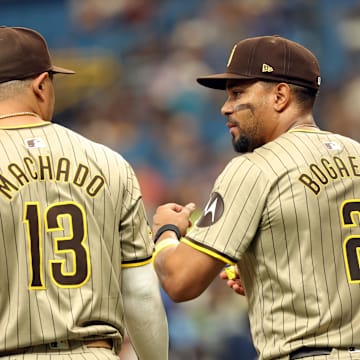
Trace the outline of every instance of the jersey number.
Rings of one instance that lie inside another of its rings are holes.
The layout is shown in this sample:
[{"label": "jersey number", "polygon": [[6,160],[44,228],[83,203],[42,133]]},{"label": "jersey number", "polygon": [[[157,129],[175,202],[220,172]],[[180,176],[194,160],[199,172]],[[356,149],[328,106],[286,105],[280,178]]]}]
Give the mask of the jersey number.
[{"label": "jersey number", "polygon": [[[349,283],[360,283],[360,235],[351,235],[344,239],[343,246],[343,250],[345,262]],[[341,215],[342,223],[344,227],[352,227],[359,226],[357,222],[355,221],[354,217],[356,214],[359,220],[360,218],[360,200],[351,200],[343,202],[341,209]]]},{"label": "jersey number", "polygon": [[[24,209],[24,221],[27,227],[30,274],[29,289],[45,289],[44,274],[44,251],[48,254],[53,252],[53,259],[47,260],[50,277],[56,286],[64,288],[73,288],[82,286],[90,279],[90,261],[89,250],[86,243],[87,233],[86,215],[84,210],[79,204],[72,202],[55,203],[47,207],[44,213],[44,224],[42,224],[42,218],[39,203],[35,202],[26,202]],[[44,243],[43,236],[52,240],[53,244]],[[50,246],[53,245],[53,249],[45,249],[45,246]]]}]

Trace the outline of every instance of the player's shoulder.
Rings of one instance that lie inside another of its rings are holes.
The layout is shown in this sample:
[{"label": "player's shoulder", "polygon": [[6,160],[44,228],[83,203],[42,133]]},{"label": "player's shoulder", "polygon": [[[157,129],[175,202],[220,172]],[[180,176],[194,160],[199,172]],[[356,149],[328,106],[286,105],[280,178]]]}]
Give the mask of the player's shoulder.
[{"label": "player's shoulder", "polygon": [[311,147],[315,150],[316,149],[321,153],[326,153],[330,150],[342,150],[346,149],[351,151],[350,149],[357,151],[359,151],[360,147],[360,142],[348,136],[342,134],[320,129],[316,129],[314,130],[307,130],[290,131],[279,138],[275,143],[276,144],[282,146],[286,146],[286,144],[291,143],[295,144],[300,151],[302,151],[302,148],[307,148]]},{"label": "player's shoulder", "polygon": [[296,133],[285,133],[273,140],[255,149],[254,151],[238,155],[229,162],[225,168],[225,172],[233,172],[239,174],[248,174],[250,170],[254,175],[256,171],[260,173],[265,177],[271,179],[275,179],[297,166],[308,159],[310,154],[318,153],[320,147],[319,145],[321,134],[326,136],[322,138],[322,142],[329,138],[330,132],[318,131],[316,136],[302,136],[300,132]]},{"label": "player's shoulder", "polygon": [[221,182],[224,179],[230,180],[236,178],[238,180],[242,178],[248,178],[250,177],[254,179],[261,177],[265,182],[270,180],[269,174],[270,174],[267,163],[262,163],[259,159],[259,157],[253,152],[248,153],[240,154],[232,158],[225,166],[218,178]]},{"label": "player's shoulder", "polygon": [[350,137],[324,130],[317,129],[309,131],[290,131],[280,136],[276,139],[255,150],[253,153],[246,154],[247,158],[265,171],[265,173],[273,173],[278,175],[285,174],[290,171],[306,166],[310,163],[319,161],[321,159],[336,156],[345,156],[349,155],[360,156],[360,143]]},{"label": "player's shoulder", "polygon": [[72,129],[66,127],[60,124],[53,124],[56,128],[56,132],[57,130],[60,134],[62,133],[67,136],[74,144],[79,146],[79,150],[90,151],[99,154],[97,155],[103,154],[108,157],[112,157],[116,158],[119,162],[127,162],[122,155],[108,146],[104,144],[96,142],[92,140],[78,132]]}]

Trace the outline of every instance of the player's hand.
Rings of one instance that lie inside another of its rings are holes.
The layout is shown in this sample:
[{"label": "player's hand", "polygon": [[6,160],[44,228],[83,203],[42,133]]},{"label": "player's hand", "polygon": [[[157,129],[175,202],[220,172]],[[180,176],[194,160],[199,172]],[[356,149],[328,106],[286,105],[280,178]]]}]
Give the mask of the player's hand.
[{"label": "player's hand", "polygon": [[245,290],[241,282],[238,269],[236,265],[230,265],[229,267],[224,269],[219,275],[222,280],[226,280],[227,282],[227,286],[233,290],[236,293],[240,295],[245,296]]},{"label": "player's hand", "polygon": [[153,226],[152,228],[153,234],[156,234],[157,230],[162,226],[166,224],[171,224],[176,225],[179,229],[182,236],[186,234],[187,230],[192,224],[190,218],[190,216],[195,209],[195,203],[190,203],[184,206],[174,203],[168,203],[158,207],[153,217]]}]

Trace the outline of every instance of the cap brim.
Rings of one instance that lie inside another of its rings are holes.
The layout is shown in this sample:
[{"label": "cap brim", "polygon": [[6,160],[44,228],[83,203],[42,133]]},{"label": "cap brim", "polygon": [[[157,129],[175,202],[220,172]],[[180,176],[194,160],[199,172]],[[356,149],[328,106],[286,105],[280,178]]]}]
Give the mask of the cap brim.
[{"label": "cap brim", "polygon": [[55,73],[68,74],[75,74],[75,71],[68,69],[56,66],[52,66],[51,71]]},{"label": "cap brim", "polygon": [[206,87],[214,89],[222,90],[226,90],[226,85],[228,80],[251,80],[255,78],[243,75],[231,73],[222,73],[220,74],[216,74],[207,76],[203,76],[196,79],[198,83]]}]

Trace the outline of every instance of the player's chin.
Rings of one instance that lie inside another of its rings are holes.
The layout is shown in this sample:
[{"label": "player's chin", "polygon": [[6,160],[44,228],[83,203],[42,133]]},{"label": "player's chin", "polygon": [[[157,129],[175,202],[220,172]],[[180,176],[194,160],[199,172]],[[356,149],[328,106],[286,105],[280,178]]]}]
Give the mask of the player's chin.
[{"label": "player's chin", "polygon": [[250,145],[250,141],[248,137],[244,135],[240,135],[239,137],[234,137],[232,142],[234,150],[239,153],[245,153],[253,150],[251,148]]}]

